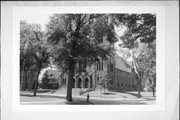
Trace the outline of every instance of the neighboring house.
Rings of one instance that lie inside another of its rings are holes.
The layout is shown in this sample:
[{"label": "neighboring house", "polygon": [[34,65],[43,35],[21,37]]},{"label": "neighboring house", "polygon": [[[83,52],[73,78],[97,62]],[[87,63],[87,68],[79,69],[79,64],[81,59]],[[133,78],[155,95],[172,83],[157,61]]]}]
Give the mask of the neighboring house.
[{"label": "neighboring house", "polygon": [[60,70],[58,70],[58,67],[57,69],[55,65],[50,65],[49,67],[42,69],[40,74],[38,78],[40,84],[42,82],[42,78],[45,73],[48,72],[49,75],[51,75],[57,79],[59,79],[60,74],[61,74]]}]

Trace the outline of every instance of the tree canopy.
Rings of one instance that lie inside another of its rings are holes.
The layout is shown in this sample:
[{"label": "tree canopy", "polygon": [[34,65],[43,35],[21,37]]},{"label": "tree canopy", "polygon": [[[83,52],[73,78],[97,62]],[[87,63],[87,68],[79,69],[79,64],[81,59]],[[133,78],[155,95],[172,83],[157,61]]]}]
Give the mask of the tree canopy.
[{"label": "tree canopy", "polygon": [[105,41],[104,37],[105,37],[109,38],[105,40],[109,41],[107,42],[113,43],[117,41],[113,26],[111,21],[108,16],[109,15],[103,14],[54,14],[50,19],[50,21],[47,26],[47,39],[49,44],[53,46],[54,47],[50,47],[50,50],[54,57],[56,62],[60,65],[67,69],[69,71],[68,90],[67,95],[67,99],[68,101],[72,101],[72,81],[74,74],[75,69],[76,69],[75,65],[80,63],[83,64],[91,64],[102,59],[108,59],[108,57],[112,56],[113,52],[113,48],[111,46],[107,46],[101,45],[102,41]]},{"label": "tree canopy", "polygon": [[50,18],[50,22],[48,23],[47,28],[48,41],[52,46],[50,51],[53,51],[54,56],[55,54],[56,61],[62,65],[67,65],[69,58],[73,59],[75,63],[92,63],[95,61],[99,60],[99,58],[106,59],[111,54],[112,48],[108,46],[98,46],[103,40],[103,36],[107,36],[109,42],[114,42],[118,39],[116,39],[114,29],[111,22],[108,21],[108,19],[107,15],[99,14],[68,14],[64,15],[60,14],[56,14]]}]

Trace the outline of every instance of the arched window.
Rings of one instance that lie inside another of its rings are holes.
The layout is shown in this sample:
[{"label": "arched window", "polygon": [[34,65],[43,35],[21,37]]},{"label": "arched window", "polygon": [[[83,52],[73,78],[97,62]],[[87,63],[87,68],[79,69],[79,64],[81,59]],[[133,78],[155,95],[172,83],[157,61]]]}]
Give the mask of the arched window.
[{"label": "arched window", "polygon": [[103,62],[102,60],[101,67],[102,72],[103,70]]},{"label": "arched window", "polygon": [[117,75],[117,85],[119,88],[120,78],[119,80],[119,75]]},{"label": "arched window", "polygon": [[89,79],[87,78],[85,78],[84,84],[84,88],[88,88],[89,83],[88,85],[89,82]]},{"label": "arched window", "polygon": [[99,61],[98,65],[99,64],[98,68],[99,67],[98,69],[100,72],[101,68],[101,63]]},{"label": "arched window", "polygon": [[93,86],[93,82],[91,78],[90,80],[90,88],[94,87]]},{"label": "arched window", "polygon": [[82,79],[80,77],[78,80],[78,87],[77,85],[78,88],[82,88]]},{"label": "arched window", "polygon": [[129,82],[127,77],[125,77],[126,81],[126,87],[128,87]]},{"label": "arched window", "polygon": [[122,81],[121,85],[123,88],[124,84],[124,80],[122,75]]},{"label": "arched window", "polygon": [[110,61],[108,65],[108,70],[113,71],[113,68],[114,66]]}]

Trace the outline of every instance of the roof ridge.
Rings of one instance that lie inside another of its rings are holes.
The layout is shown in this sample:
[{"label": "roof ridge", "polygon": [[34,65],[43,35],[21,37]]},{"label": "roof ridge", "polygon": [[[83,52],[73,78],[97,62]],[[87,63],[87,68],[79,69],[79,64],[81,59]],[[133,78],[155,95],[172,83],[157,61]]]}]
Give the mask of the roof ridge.
[{"label": "roof ridge", "polygon": [[127,63],[127,61],[122,58],[122,57],[117,54],[114,54],[119,58],[120,58],[123,63],[125,63],[128,67],[132,67]]}]

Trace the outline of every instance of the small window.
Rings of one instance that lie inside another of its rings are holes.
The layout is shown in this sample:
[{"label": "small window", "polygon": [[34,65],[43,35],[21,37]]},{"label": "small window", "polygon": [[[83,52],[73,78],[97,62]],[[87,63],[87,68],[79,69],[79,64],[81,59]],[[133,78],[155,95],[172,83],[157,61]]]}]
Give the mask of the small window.
[{"label": "small window", "polygon": [[110,71],[113,71],[113,67],[114,67],[112,63],[110,63]]}]

